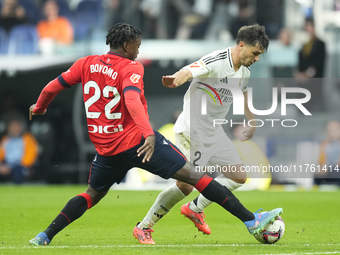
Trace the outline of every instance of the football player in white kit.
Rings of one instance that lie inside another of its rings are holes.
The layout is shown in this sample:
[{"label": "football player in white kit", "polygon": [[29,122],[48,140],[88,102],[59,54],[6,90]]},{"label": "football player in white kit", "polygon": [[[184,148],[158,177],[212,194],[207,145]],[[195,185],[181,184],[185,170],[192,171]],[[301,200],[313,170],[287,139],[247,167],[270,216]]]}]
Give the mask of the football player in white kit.
[{"label": "football player in white kit", "polygon": [[[195,165],[204,166],[229,166],[237,170],[233,173],[229,171],[224,171],[222,176],[215,179],[231,191],[240,187],[245,183],[247,178],[246,173],[240,171],[243,163],[234,145],[225,133],[221,125],[213,125],[213,119],[224,119],[233,101],[231,90],[221,87],[217,88],[216,83],[235,85],[243,92],[244,100],[244,114],[248,120],[255,120],[254,114],[248,108],[248,95],[247,91],[250,74],[250,66],[259,60],[261,55],[268,49],[269,39],[263,26],[257,25],[245,26],[238,31],[235,46],[216,51],[204,56],[196,62],[184,67],[173,75],[163,77],[162,81],[164,86],[174,89],[188,81],[192,81],[184,97],[183,111],[175,123],[174,130],[176,134],[176,144],[189,161]],[[193,187],[185,183],[178,181],[160,193],[155,202],[142,222],[138,223],[134,230],[144,230],[145,236],[133,235],[142,243],[154,243],[151,236],[152,229],[159,219],[169,212],[172,207],[192,192]],[[205,234],[210,234],[211,230],[204,220],[203,210],[213,202],[200,195],[196,199],[182,206],[180,212],[193,221],[197,228]],[[208,89],[217,101],[217,106],[209,96],[207,100],[206,114],[202,114],[202,96]],[[249,127],[244,133],[242,140],[247,140],[253,137],[256,127]],[[252,121],[252,126],[256,126],[256,122]]]}]

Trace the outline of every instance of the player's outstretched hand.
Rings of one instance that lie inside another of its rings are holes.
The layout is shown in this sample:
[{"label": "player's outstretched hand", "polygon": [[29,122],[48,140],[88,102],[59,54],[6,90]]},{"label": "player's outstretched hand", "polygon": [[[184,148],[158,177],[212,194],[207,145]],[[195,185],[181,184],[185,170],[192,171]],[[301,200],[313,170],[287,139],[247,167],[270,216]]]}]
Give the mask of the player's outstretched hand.
[{"label": "player's outstretched hand", "polygon": [[241,139],[241,141],[245,141],[251,139],[253,137],[256,130],[256,128],[252,128],[254,127],[246,129],[242,134],[243,134],[243,135]]},{"label": "player's outstretched hand", "polygon": [[41,113],[35,112],[33,112],[33,110],[36,106],[36,104],[34,104],[30,106],[29,111],[29,121],[33,120],[32,119],[32,116],[39,115],[43,115],[45,114],[47,110],[45,108],[45,111]]},{"label": "player's outstretched hand", "polygon": [[145,140],[144,144],[137,150],[138,156],[139,157],[143,155],[144,153],[144,158],[143,158],[142,162],[145,163],[145,161],[150,161],[150,160],[152,156],[154,151],[156,138],[155,135],[149,135]]},{"label": "player's outstretched hand", "polygon": [[174,76],[163,76],[162,78],[162,82],[164,86],[170,88],[174,88],[178,87],[178,85],[175,81],[174,82],[175,78]]}]

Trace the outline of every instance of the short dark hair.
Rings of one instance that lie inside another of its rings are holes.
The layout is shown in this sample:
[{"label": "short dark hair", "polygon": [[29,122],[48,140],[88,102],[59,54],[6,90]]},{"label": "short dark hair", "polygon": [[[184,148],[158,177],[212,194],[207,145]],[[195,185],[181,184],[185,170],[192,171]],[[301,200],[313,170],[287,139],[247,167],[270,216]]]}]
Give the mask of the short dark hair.
[{"label": "short dark hair", "polygon": [[255,25],[245,26],[241,27],[238,32],[236,39],[236,43],[239,44],[241,41],[252,46],[256,46],[257,44],[266,51],[267,51],[269,43],[269,38],[265,31],[265,27],[258,24],[253,24]]},{"label": "short dark hair", "polygon": [[138,29],[128,24],[124,23],[118,23],[113,26],[113,27],[109,29],[107,34],[106,37],[106,45],[110,45],[111,50],[112,49],[116,49],[123,46],[124,43],[127,42],[133,41],[139,38],[143,35],[141,31]]},{"label": "short dark hair", "polygon": [[307,17],[305,20],[305,24],[308,23],[310,23],[313,27],[314,25],[314,21],[313,17]]}]

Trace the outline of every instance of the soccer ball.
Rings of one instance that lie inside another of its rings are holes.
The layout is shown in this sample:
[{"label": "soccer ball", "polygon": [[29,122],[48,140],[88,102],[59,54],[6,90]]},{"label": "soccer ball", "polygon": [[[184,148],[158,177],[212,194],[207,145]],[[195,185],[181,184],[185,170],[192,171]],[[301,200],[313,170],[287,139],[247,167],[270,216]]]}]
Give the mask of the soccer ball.
[{"label": "soccer ball", "polygon": [[269,223],[265,225],[264,230],[263,230],[253,236],[260,242],[266,244],[273,244],[280,240],[284,234],[285,229],[285,225],[283,219],[279,216],[277,217],[276,217],[275,221]]}]

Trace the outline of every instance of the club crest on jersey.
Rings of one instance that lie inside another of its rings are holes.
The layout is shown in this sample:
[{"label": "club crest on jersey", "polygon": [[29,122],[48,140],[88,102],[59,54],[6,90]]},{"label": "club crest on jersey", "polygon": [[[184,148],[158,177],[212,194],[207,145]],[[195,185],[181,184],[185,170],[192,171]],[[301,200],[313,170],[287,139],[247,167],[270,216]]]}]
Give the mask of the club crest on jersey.
[{"label": "club crest on jersey", "polygon": [[141,78],[141,76],[137,74],[133,74],[132,76],[131,74],[130,80],[134,83],[138,83],[140,78]]},{"label": "club crest on jersey", "polygon": [[203,62],[204,61],[199,60],[199,61],[194,63],[190,65],[190,68],[194,68],[203,67],[205,66]]}]

